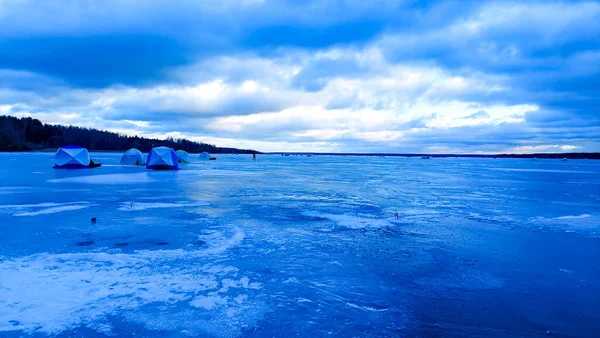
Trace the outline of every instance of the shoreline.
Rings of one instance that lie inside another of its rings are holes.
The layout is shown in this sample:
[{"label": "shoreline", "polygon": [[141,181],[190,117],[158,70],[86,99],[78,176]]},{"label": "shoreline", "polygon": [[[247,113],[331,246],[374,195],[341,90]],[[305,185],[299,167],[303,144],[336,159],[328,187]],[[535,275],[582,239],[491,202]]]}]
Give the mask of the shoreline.
[{"label": "shoreline", "polygon": [[[59,149],[55,148],[50,149],[39,149],[35,150],[17,151],[0,151],[0,153],[54,153]],[[123,153],[130,149],[120,150],[88,150],[89,153]],[[254,153],[244,153],[240,152],[236,153],[230,152],[208,152],[211,154],[230,154],[247,155],[251,155]],[[260,152],[254,152],[257,154],[265,154]],[[187,152],[193,154],[201,154],[199,153]],[[146,151],[141,153],[147,153]]]},{"label": "shoreline", "polygon": [[449,157],[454,158],[525,158],[550,159],[577,159],[600,160],[600,152],[570,153],[542,153],[520,154],[438,154],[416,153],[322,153],[300,152],[267,152],[263,154],[275,155],[306,156],[304,155],[321,156],[352,156],[375,157],[418,157],[441,158],[445,158]]},{"label": "shoreline", "polygon": [[[493,158],[491,159],[499,158],[503,159],[510,158],[565,159],[600,160],[600,152],[572,153],[542,153],[520,154],[438,154],[416,153],[329,153],[307,152],[256,152],[256,154],[265,155],[275,155],[304,156],[308,155],[315,156],[350,156],[373,157],[429,157],[430,159],[437,158]],[[54,153],[57,149],[46,148],[46,149],[19,151],[0,151],[0,153]],[[127,151],[128,150],[89,150],[90,153],[121,153]],[[253,154],[252,152],[248,153],[242,152],[213,152],[210,154],[215,154],[224,155],[228,154],[249,155]]]}]

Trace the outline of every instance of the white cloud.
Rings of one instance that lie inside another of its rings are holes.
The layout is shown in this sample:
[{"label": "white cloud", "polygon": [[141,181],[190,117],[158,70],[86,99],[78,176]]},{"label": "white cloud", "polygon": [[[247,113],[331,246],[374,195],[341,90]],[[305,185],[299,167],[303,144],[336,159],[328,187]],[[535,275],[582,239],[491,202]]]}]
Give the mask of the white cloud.
[{"label": "white cloud", "polygon": [[[368,47],[362,52],[337,48],[314,55],[284,56],[277,60],[255,59],[245,66],[243,61],[229,57],[214,78],[195,84],[163,85],[147,88],[120,87],[73,92],[66,95],[74,98],[73,107],[54,114],[52,104],[46,112],[39,112],[45,102],[64,100],[64,96],[39,99],[38,113],[20,113],[42,118],[45,122],[104,128],[124,133],[140,133],[147,136],[196,138],[205,134],[208,142],[230,146],[258,145],[264,151],[284,150],[285,146],[297,149],[310,145],[325,149],[347,151],[355,146],[345,147],[343,142],[354,140],[380,144],[383,151],[387,142],[402,140],[406,132],[416,127],[408,125],[412,121],[421,121],[421,128],[444,129],[471,126],[522,122],[525,113],[539,109],[535,105],[525,104],[512,105],[479,103],[455,98],[471,93],[497,91],[502,81],[496,77],[455,75],[436,67],[409,65],[395,65],[387,63],[373,47]],[[339,58],[372,61],[364,65],[369,71],[358,76],[337,75],[328,79],[324,88],[316,92],[306,92],[294,87],[291,74],[297,69],[306,69],[323,58]],[[245,75],[244,67],[258,66],[271,69],[263,77],[249,69],[249,77],[240,76],[234,81],[226,82],[228,70]],[[474,118],[470,116],[482,110],[488,114],[484,117]],[[294,142],[301,142],[299,147],[291,146]],[[338,142],[328,147],[324,142]],[[217,64],[223,59],[217,58],[212,62]],[[342,108],[328,108],[338,105]]]}]

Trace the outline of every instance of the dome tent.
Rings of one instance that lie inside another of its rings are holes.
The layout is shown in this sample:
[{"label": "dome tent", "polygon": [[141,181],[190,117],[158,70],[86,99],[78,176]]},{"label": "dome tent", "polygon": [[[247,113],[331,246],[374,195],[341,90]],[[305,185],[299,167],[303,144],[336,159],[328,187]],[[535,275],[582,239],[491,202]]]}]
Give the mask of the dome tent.
[{"label": "dome tent", "polygon": [[172,148],[166,147],[156,147],[151,150],[148,155],[146,161],[146,169],[163,170],[178,170],[178,156]]},{"label": "dome tent", "polygon": [[185,163],[183,164],[190,163],[190,159],[191,160],[189,155],[186,151],[182,150],[177,150],[176,153],[177,154],[179,163]]},{"label": "dome tent", "polygon": [[206,152],[202,152],[199,157],[199,159],[204,160],[208,160],[212,157],[211,156],[210,154]]},{"label": "dome tent", "polygon": [[135,148],[132,148],[125,152],[121,158],[120,163],[122,165],[143,165],[144,163],[143,154],[139,150]]},{"label": "dome tent", "polygon": [[79,146],[73,145],[68,146],[60,147],[54,156],[54,168],[65,169],[90,168],[90,157],[89,153],[87,149]]}]

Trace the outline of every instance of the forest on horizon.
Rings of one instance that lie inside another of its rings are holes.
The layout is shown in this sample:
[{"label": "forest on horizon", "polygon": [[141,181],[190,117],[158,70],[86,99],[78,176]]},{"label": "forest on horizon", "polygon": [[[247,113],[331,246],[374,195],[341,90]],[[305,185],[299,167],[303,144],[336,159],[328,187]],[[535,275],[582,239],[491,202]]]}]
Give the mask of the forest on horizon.
[{"label": "forest on horizon", "polygon": [[152,147],[163,146],[170,147],[176,150],[184,150],[191,153],[200,153],[205,151],[211,153],[258,153],[254,150],[220,147],[210,144],[181,139],[168,138],[164,140],[124,135],[112,132],[89,128],[69,126],[44,124],[39,120],[28,117],[21,118],[5,115],[0,117],[0,152],[13,152],[49,149],[72,144],[84,147],[91,151],[123,151],[132,148],[136,148],[143,152],[149,152]]}]

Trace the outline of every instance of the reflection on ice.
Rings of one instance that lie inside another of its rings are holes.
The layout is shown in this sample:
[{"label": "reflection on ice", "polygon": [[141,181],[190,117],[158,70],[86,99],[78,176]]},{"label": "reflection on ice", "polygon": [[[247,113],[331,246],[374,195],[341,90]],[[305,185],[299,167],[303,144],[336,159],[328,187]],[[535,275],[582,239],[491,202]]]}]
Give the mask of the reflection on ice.
[{"label": "reflection on ice", "polygon": [[65,183],[88,184],[107,185],[132,184],[136,184],[152,182],[155,180],[145,172],[143,173],[119,174],[103,174],[80,176],[48,180],[49,183]]}]

